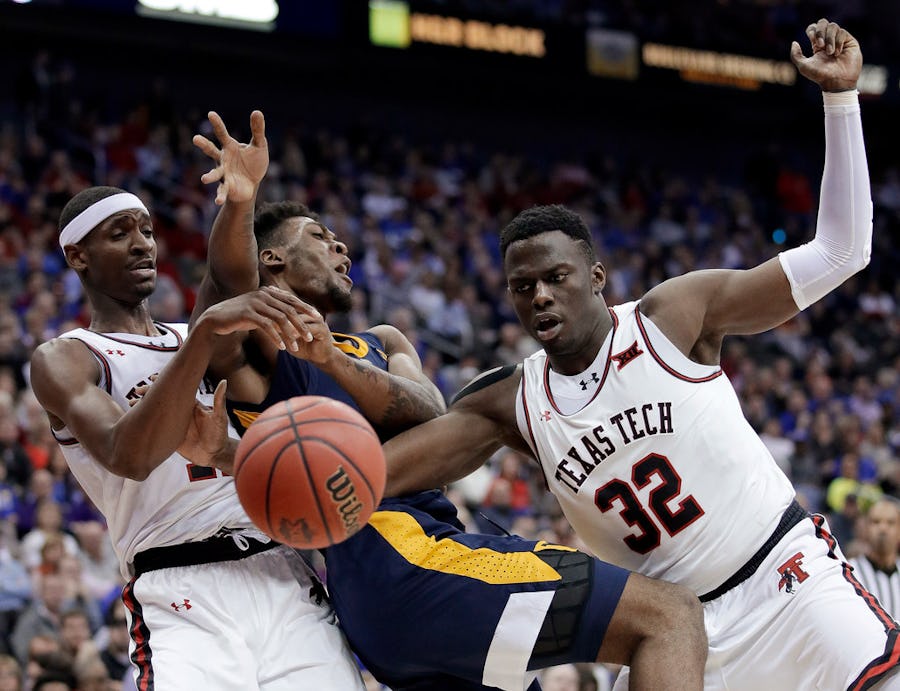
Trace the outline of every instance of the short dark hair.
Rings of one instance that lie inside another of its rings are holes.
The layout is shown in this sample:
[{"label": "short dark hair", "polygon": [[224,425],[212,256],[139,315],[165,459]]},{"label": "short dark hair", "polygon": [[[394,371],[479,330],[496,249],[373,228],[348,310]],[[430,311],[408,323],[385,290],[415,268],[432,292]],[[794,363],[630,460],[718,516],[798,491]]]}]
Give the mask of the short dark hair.
[{"label": "short dark hair", "polygon": [[501,254],[504,258],[508,247],[514,242],[557,230],[582,243],[584,252],[587,259],[592,265],[596,260],[591,235],[586,223],[578,214],[559,204],[553,205],[534,206],[520,213],[502,229],[500,237],[500,246]]},{"label": "short dark hair", "polygon": [[106,186],[95,186],[84,190],[76,194],[64,207],[60,215],[58,226],[58,230],[60,231],[79,214],[95,203],[105,198],[118,194],[124,193],[127,191],[116,187]]},{"label": "short dark hair", "polygon": [[278,231],[286,220],[297,217],[308,217],[318,222],[319,218],[317,214],[313,213],[305,204],[294,201],[283,201],[263,204],[256,213],[254,220],[254,232],[259,250],[269,247],[278,241]]}]

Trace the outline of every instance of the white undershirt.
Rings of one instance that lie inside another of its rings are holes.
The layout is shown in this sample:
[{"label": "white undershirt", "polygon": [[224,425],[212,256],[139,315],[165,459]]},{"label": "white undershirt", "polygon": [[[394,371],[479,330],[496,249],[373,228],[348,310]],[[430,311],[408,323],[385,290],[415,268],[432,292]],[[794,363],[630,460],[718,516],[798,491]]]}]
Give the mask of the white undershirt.
[{"label": "white undershirt", "polygon": [[611,329],[593,362],[583,372],[573,375],[563,375],[556,372],[551,368],[549,372],[549,385],[553,398],[559,411],[565,415],[570,415],[580,410],[591,400],[600,384],[607,362],[612,335]]}]

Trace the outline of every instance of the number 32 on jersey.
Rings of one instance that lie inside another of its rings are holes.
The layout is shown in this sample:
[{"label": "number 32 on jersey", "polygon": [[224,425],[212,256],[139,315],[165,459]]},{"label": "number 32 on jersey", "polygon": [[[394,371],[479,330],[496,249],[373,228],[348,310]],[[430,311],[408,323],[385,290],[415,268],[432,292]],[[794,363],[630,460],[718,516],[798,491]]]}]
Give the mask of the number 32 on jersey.
[{"label": "number 32 on jersey", "polygon": [[[681,478],[666,457],[652,452],[633,466],[630,484],[620,479],[611,480],[596,490],[594,502],[603,514],[609,511],[618,503],[621,507],[619,514],[628,526],[637,526],[640,532],[625,536],[624,541],[630,549],[640,554],[646,554],[660,545],[661,536],[660,523],[669,536],[674,536],[705,514],[691,494],[677,502],[677,508],[670,508],[670,503],[678,500],[681,494]],[[633,488],[645,489],[655,477],[662,482],[649,492],[648,508],[642,505]]]}]

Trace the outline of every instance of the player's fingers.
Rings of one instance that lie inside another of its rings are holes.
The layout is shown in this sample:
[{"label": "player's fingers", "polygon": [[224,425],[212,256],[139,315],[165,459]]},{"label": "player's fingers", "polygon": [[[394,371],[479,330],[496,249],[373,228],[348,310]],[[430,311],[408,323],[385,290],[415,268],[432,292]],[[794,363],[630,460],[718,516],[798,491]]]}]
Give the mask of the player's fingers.
[{"label": "player's fingers", "polygon": [[277,299],[287,303],[299,312],[304,313],[315,319],[323,320],[321,313],[314,307],[296,296],[295,294],[273,286],[266,286],[262,289]]},{"label": "player's fingers", "polygon": [[224,175],[224,170],[221,166],[217,166],[201,176],[201,181],[205,184],[209,184],[220,181]]},{"label": "player's fingers", "polygon": [[283,338],[276,327],[275,323],[272,319],[260,314],[252,314],[247,317],[249,321],[253,324],[252,328],[260,331],[266,335],[281,350],[286,350],[286,346]]},{"label": "player's fingers", "polygon": [[802,62],[807,59],[803,54],[802,49],[800,45],[797,41],[793,41],[791,45],[790,52],[790,57],[792,62],[799,68]]},{"label": "player's fingers", "polygon": [[843,51],[845,46],[852,38],[852,37],[847,30],[839,27],[835,37],[835,56],[839,56]]},{"label": "player's fingers", "polygon": [[217,146],[207,138],[204,136],[196,133],[192,138],[192,143],[206,155],[213,159],[218,160],[221,154],[221,153]]},{"label": "player's fingers", "polygon": [[834,23],[828,23],[825,30],[825,50],[828,55],[833,55],[835,52],[835,41],[837,33],[840,27]]},{"label": "player's fingers", "polygon": [[259,147],[264,147],[267,145],[265,135],[265,121],[263,113],[258,110],[254,110],[251,114],[250,121],[252,138],[251,139],[251,145]]},{"label": "player's fingers", "polygon": [[288,304],[279,300],[274,296],[266,292],[261,292],[259,296],[260,300],[258,311],[268,319],[279,336],[279,340],[284,344],[288,344],[291,350],[297,351],[299,347],[297,341],[301,337],[305,340],[309,340],[304,334],[309,330],[297,317],[296,311]]},{"label": "player's fingers", "polygon": [[218,384],[214,392],[213,411],[217,413],[224,411],[227,385],[227,381],[223,378]]},{"label": "player's fingers", "polygon": [[220,206],[224,204],[227,200],[228,191],[227,183],[221,182],[217,187],[215,203]]},{"label": "player's fingers", "polygon": [[223,120],[215,111],[210,111],[208,114],[208,119],[218,140],[222,144],[230,138],[230,136]]},{"label": "player's fingers", "polygon": [[825,32],[828,24],[827,20],[823,18],[812,24],[807,29],[807,34],[810,38],[811,43],[814,53],[824,49],[825,47]]}]

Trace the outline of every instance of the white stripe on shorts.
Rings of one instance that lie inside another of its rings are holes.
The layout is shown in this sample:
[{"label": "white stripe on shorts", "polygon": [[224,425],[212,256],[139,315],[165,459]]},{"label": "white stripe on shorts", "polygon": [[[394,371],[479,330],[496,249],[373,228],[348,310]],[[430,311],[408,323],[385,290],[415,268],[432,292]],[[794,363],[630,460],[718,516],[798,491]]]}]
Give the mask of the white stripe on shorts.
[{"label": "white stripe on shorts", "polygon": [[542,625],[554,595],[554,590],[547,591],[514,593],[510,595],[497,626],[485,660],[482,683],[487,686],[493,686],[506,691],[522,691],[527,687],[526,678],[526,668]]}]

